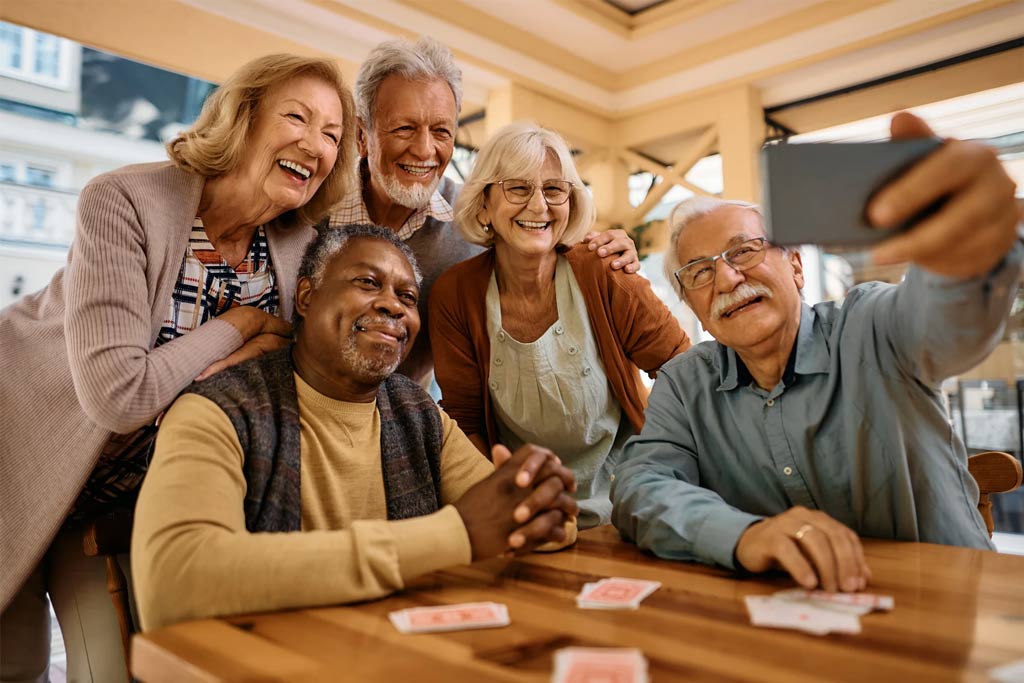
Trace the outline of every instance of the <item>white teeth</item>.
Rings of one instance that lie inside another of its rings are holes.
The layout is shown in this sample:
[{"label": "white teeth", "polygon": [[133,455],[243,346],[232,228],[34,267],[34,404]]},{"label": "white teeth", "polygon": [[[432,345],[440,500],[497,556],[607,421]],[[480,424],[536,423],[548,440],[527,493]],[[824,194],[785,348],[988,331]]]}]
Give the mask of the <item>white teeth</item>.
[{"label": "white teeth", "polygon": [[295,171],[301,175],[304,179],[308,179],[311,175],[311,171],[304,167],[292,161],[281,159],[283,160],[278,160],[278,164],[283,167]]},{"label": "white teeth", "polygon": [[407,172],[416,175],[425,175],[433,171],[436,167],[435,165],[419,166],[403,164],[399,164],[400,167]]},{"label": "white teeth", "polygon": [[516,223],[520,226],[524,228],[531,229],[539,229],[546,228],[549,224],[549,222],[541,222],[533,221],[517,220]]}]

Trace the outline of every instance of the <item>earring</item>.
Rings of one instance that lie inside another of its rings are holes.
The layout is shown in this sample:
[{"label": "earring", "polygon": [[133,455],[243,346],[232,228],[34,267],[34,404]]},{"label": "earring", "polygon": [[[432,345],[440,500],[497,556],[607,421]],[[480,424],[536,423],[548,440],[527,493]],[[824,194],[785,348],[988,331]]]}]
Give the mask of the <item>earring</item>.
[{"label": "earring", "polygon": [[488,232],[491,230],[491,226],[488,224],[482,225],[483,232]]}]

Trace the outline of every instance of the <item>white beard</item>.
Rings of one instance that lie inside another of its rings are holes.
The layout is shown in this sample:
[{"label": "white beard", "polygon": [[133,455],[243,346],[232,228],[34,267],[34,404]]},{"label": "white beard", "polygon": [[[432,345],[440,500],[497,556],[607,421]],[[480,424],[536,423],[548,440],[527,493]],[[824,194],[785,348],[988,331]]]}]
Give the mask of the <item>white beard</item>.
[{"label": "white beard", "polygon": [[440,182],[441,178],[435,175],[433,181],[428,185],[416,184],[412,186],[406,186],[391,174],[378,174],[376,177],[385,193],[394,203],[415,210],[424,208],[429,205],[430,201]]}]

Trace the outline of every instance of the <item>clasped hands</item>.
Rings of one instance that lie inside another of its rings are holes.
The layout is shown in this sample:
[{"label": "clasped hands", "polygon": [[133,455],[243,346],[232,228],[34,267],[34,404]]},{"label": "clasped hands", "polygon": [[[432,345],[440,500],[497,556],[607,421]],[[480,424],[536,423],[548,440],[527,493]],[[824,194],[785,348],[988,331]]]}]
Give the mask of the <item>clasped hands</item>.
[{"label": "clasped hands", "polygon": [[501,444],[492,448],[492,459],[495,465],[495,472],[468,490],[454,505],[465,525],[472,549],[473,561],[499,556],[508,552],[524,552],[549,542],[562,542],[566,539],[565,521],[578,514],[578,506],[572,494],[577,489],[574,475],[550,450],[527,443],[513,453]]}]

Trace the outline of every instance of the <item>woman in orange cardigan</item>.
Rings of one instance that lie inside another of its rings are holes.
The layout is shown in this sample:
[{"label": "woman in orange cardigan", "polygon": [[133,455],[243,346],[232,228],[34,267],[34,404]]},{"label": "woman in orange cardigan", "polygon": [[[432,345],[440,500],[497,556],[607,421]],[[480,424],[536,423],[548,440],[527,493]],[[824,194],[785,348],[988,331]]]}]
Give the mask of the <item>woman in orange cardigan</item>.
[{"label": "woman in orange cardigan", "polygon": [[627,438],[642,429],[645,394],[637,368],[654,374],[666,361],[690,347],[689,339],[664,304],[654,295],[646,279],[614,271],[583,246],[574,246],[593,224],[595,213],[590,195],[579,176],[566,142],[556,133],[522,121],[502,128],[481,150],[455,205],[457,227],[468,241],[492,248],[451,268],[436,281],[430,298],[429,317],[436,377],[442,391],[442,406],[485,454],[498,443],[513,449],[527,442],[550,447],[577,476],[581,529],[610,521],[609,491],[613,466]]}]

